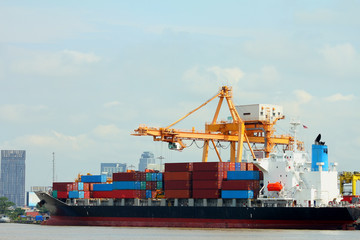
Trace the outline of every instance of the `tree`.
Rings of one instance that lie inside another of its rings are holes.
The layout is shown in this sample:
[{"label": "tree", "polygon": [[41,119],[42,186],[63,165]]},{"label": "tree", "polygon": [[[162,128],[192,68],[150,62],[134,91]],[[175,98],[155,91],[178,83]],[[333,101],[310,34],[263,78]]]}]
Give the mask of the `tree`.
[{"label": "tree", "polygon": [[10,218],[13,220],[17,219],[20,216],[25,214],[25,210],[20,208],[16,208],[15,210],[10,213]]},{"label": "tree", "polygon": [[9,212],[8,208],[15,205],[16,204],[10,201],[7,201],[9,200],[5,197],[0,197],[0,214],[5,214]]}]

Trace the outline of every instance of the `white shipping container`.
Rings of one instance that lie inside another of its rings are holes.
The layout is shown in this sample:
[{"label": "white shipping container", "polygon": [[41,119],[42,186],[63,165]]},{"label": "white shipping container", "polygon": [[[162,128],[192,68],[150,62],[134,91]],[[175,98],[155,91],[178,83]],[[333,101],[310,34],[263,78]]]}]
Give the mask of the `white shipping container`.
[{"label": "white shipping container", "polygon": [[278,105],[266,104],[253,104],[249,105],[242,105],[236,106],[236,109],[241,119],[245,121],[265,121],[268,119],[272,122],[277,118],[283,118],[283,107]]}]

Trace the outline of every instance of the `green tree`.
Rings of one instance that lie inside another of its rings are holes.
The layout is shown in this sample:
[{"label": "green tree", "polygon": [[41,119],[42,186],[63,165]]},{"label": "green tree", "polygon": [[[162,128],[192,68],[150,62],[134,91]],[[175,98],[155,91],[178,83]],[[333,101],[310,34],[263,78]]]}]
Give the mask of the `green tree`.
[{"label": "green tree", "polygon": [[9,216],[12,220],[15,220],[19,218],[19,216],[23,215],[25,214],[25,210],[24,210],[20,208],[17,208],[11,212]]},{"label": "green tree", "polygon": [[16,205],[13,202],[9,201],[8,200],[6,197],[0,197],[0,214],[7,214],[9,211],[9,207]]},{"label": "green tree", "polygon": [[37,204],[36,208],[38,209],[40,214],[45,214],[49,212],[48,209],[43,206],[41,207]]}]

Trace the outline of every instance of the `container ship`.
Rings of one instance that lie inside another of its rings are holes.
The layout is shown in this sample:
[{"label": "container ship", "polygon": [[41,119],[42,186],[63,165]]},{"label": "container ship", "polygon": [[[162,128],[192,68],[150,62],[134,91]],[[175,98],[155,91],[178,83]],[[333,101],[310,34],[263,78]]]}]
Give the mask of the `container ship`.
[{"label": "container ship", "polygon": [[[73,182],[53,182],[52,193],[40,192],[36,193],[40,200],[39,205],[47,208],[52,216],[44,224],[53,225],[120,226],[149,227],[231,228],[313,229],[347,229],[353,227],[360,216],[360,207],[354,202],[345,201],[340,194],[337,167],[337,163],[328,162],[328,148],[318,135],[312,147],[311,158],[304,150],[303,143],[296,138],[297,127],[302,125],[296,121],[291,122],[291,135],[274,136],[276,120],[283,119],[282,106],[262,104],[235,106],[232,101],[231,87],[224,86],[214,97],[169,126],[164,128],[155,128],[142,125],[135,131],[134,136],[152,136],[155,141],[168,142],[170,149],[181,150],[187,147],[184,140],[200,140],[204,141],[202,162],[165,163],[165,171],[148,170],[144,172],[136,171],[114,173],[110,180],[104,175],[81,175]],[[218,97],[219,101],[213,120],[205,126],[205,131],[188,131],[172,129],[172,126]],[[231,116],[227,121],[216,121],[224,99],[227,102]],[[230,161],[223,161],[218,150],[222,142],[229,142]],[[248,146],[252,159],[247,161],[241,161],[244,143]],[[218,162],[208,161],[208,151],[211,143],[218,158]],[[276,146],[282,150],[274,150]]]}]

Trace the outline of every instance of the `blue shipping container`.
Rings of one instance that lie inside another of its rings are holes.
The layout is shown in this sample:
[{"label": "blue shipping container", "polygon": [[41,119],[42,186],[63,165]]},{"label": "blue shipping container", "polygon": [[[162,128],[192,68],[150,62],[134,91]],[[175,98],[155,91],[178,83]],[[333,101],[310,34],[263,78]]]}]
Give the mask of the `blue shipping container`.
[{"label": "blue shipping container", "polygon": [[79,191],[70,191],[69,194],[69,198],[79,198]]},{"label": "blue shipping container", "polygon": [[81,176],[81,182],[92,183],[102,182],[106,182],[107,180],[107,176],[105,175],[83,175],[85,176]]},{"label": "blue shipping container", "polygon": [[93,184],[93,191],[112,191],[113,189],[113,184]]},{"label": "blue shipping container", "polygon": [[146,198],[152,198],[152,191],[150,190],[146,190]]},{"label": "blue shipping container", "polygon": [[163,179],[163,174],[161,173],[156,173],[157,176],[156,177],[157,180],[155,181],[162,181]]},{"label": "blue shipping container", "polygon": [[79,191],[79,197],[77,198],[84,198],[84,191]]},{"label": "blue shipping container", "polygon": [[224,199],[244,199],[253,198],[254,196],[253,191],[251,190],[222,190],[221,193],[221,197]]},{"label": "blue shipping container", "polygon": [[240,171],[241,169],[241,164],[239,163],[235,163],[235,171]]},{"label": "blue shipping container", "polygon": [[140,190],[140,182],[138,181],[116,181],[118,182],[113,182],[113,190]]},{"label": "blue shipping container", "polygon": [[156,180],[157,174],[158,173],[151,173],[151,181],[158,181]]},{"label": "blue shipping container", "polygon": [[84,183],[82,182],[78,182],[78,190],[84,190]]},{"label": "blue shipping container", "polygon": [[259,180],[259,171],[228,171],[227,174],[227,179],[230,180]]}]

